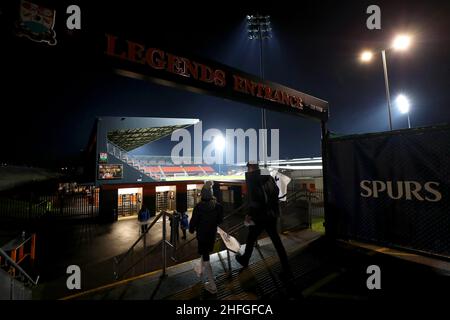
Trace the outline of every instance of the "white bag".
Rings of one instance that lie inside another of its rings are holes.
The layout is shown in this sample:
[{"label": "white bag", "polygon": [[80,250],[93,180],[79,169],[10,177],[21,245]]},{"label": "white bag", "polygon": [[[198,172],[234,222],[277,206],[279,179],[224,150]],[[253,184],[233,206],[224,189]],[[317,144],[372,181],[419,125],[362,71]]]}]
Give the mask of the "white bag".
[{"label": "white bag", "polygon": [[228,250],[232,251],[232,252],[236,253],[240,252],[240,244],[237,240],[237,239],[232,236],[231,236],[224,231],[219,227],[218,226],[217,230],[223,241]]}]

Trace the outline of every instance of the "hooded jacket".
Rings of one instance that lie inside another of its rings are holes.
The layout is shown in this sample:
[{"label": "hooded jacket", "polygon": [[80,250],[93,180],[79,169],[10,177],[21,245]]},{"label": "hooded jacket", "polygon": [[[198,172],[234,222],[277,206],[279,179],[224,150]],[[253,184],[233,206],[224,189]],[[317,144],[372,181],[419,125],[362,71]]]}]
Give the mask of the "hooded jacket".
[{"label": "hooded jacket", "polygon": [[223,219],[223,208],[214,198],[209,200],[203,200],[197,204],[194,208],[192,216],[189,225],[189,232],[192,233],[196,232],[196,236],[198,241],[205,242],[214,242],[216,238],[217,226],[222,223]]}]

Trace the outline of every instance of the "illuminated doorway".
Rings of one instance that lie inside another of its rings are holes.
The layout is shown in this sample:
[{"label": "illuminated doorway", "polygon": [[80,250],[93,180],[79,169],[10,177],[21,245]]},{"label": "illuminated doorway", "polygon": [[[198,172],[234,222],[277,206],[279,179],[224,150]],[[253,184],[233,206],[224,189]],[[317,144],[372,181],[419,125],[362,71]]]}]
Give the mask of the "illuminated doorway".
[{"label": "illuminated doorway", "polygon": [[142,206],[142,188],[118,188],[118,215],[122,217],[126,216],[137,215]]},{"label": "illuminated doorway", "polygon": [[172,211],[176,210],[176,186],[157,186],[156,189],[156,212],[167,211]]},{"label": "illuminated doorway", "polygon": [[201,197],[200,195],[203,184],[188,184],[187,187],[187,208],[192,210],[199,201],[200,203]]}]

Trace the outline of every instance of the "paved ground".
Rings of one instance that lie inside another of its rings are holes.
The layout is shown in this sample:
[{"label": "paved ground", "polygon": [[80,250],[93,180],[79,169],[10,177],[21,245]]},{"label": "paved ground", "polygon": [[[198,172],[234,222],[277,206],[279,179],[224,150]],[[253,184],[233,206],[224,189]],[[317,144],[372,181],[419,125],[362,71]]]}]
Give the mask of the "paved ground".
[{"label": "paved ground", "polygon": [[[129,277],[162,268],[161,246],[155,247],[151,254],[148,254],[150,248],[154,247],[162,238],[162,219],[158,220],[143,240],[138,242],[132,253],[117,267],[114,263],[114,258],[118,258],[125,253],[140,236],[140,227],[136,217],[130,217],[111,224],[95,224],[91,222],[85,223],[81,221],[42,221],[38,226],[26,227],[11,223],[2,225],[0,229],[0,245],[21,234],[23,228],[28,229],[34,229],[37,234],[37,253],[36,274],[40,274],[40,284],[34,292],[35,299],[57,299],[70,293],[66,287],[66,270],[69,265],[79,265],[82,272],[82,288],[85,290],[93,288],[115,281],[114,272],[118,270],[121,277]],[[180,262],[197,258],[195,238],[187,232],[187,240],[181,240],[182,233],[180,229],[180,238],[178,246],[188,243],[182,250],[178,250],[176,260],[168,259],[168,265],[173,265]],[[242,223],[242,217],[233,217],[224,223],[225,229],[238,223]],[[168,239],[170,236],[169,220],[167,221]],[[241,230],[239,238],[243,238],[245,230]],[[172,257],[172,250],[167,253]]]},{"label": "paved ground", "polygon": [[[370,248],[342,242],[330,242],[316,233],[307,230],[284,235],[283,239],[294,275],[293,279],[284,282],[279,276],[280,268],[279,262],[273,247],[267,239],[260,241],[260,254],[255,250],[249,268],[243,269],[231,256],[232,268],[228,274],[226,253],[222,252],[213,256],[212,263],[218,289],[217,295],[211,295],[204,290],[202,282],[193,271],[193,265],[196,261],[191,261],[169,268],[167,278],[160,278],[160,272],[153,272],[142,276],[129,279],[73,296],[66,297],[70,299],[106,300],[150,300],[154,299],[185,300],[255,300],[274,301],[297,300],[301,303],[317,303],[321,305],[350,304],[371,302],[394,305],[401,308],[403,302],[408,300],[407,308],[411,308],[411,303],[417,303],[445,301],[448,297],[447,291],[450,284],[449,266],[444,264],[436,264],[412,254],[413,258],[400,258],[385,248]],[[367,266],[378,265],[381,271],[381,290],[369,290],[367,286]]]},{"label": "paved ground", "polygon": [[[38,231],[38,248],[37,252],[38,262],[38,267],[41,277],[41,284],[34,293],[35,298],[53,299],[58,298],[69,293],[66,287],[66,268],[72,264],[80,266],[82,274],[82,288],[87,289],[114,281],[114,258],[124,254],[140,236],[138,219],[134,218],[119,221],[108,225],[82,224],[68,225],[56,224],[45,226]],[[137,256],[146,248],[152,247],[162,239],[162,219],[160,219],[148,233],[146,237],[136,245],[132,255],[126,259],[127,263]],[[160,267],[160,255],[156,251],[152,259],[153,264],[145,266],[150,270]],[[188,241],[193,236],[188,234]],[[140,270],[131,270],[137,272]]]},{"label": "paved ground", "polygon": [[[199,261],[196,259],[167,268],[167,278],[160,279],[161,271],[153,272],[137,277],[118,282],[79,294],[68,298],[83,299],[90,299],[94,300],[103,299],[147,300],[152,299],[162,299],[167,298],[171,299],[208,298],[218,298],[214,296],[209,297],[203,290],[202,281],[198,278],[193,270],[193,265]],[[312,241],[321,236],[318,233],[305,230],[300,232],[290,233],[282,237],[285,246],[288,252],[292,253],[304,247]],[[261,255],[255,250],[250,263],[253,264],[260,262],[273,264],[276,260],[274,257],[275,251],[269,239],[259,240]],[[219,278],[224,278],[228,273],[228,263],[226,251],[222,251],[211,256],[211,262],[215,276]],[[225,299],[225,296],[229,298],[231,293],[236,294],[240,290],[238,285],[233,289],[225,284],[219,286],[219,292]],[[241,269],[240,265],[235,261],[234,254],[230,253],[231,270],[236,271]],[[182,289],[188,290],[180,296],[179,293]],[[250,298],[256,299],[256,294],[250,294]],[[265,270],[264,274],[270,274]],[[243,251],[245,246],[240,250]]]},{"label": "paved ground", "polygon": [[[106,225],[84,224],[79,222],[63,223],[47,221],[37,227],[38,240],[37,263],[42,282],[33,293],[34,299],[56,299],[72,295],[73,291],[66,290],[66,269],[68,265],[75,264],[80,266],[82,271],[82,290],[90,293],[77,298],[86,299],[301,299],[306,298],[310,301],[358,301],[396,299],[403,297],[419,298],[424,297],[442,298],[450,285],[450,263],[409,253],[357,243],[330,243],[321,240],[310,242],[319,235],[312,231],[292,232],[282,237],[283,241],[290,254],[290,260],[295,272],[295,281],[289,284],[281,284],[278,274],[280,267],[272,245],[268,240],[261,240],[261,255],[255,251],[249,268],[243,272],[232,256],[232,277],[229,276],[225,251],[213,256],[213,265],[220,293],[215,296],[206,294],[200,282],[193,273],[193,259],[197,258],[195,240],[190,242],[176,257],[177,261],[169,259],[168,277],[160,282],[161,252],[156,250],[123,275],[123,281],[114,280],[114,258],[122,255],[139,236],[139,223],[133,218]],[[119,268],[122,272],[136,261],[161,239],[162,223],[157,222],[144,241],[139,242],[129,260]],[[368,276],[366,270],[369,265],[379,265],[382,271],[382,291],[368,291],[366,284]],[[0,244],[22,230],[20,226],[12,224],[2,224],[0,232]],[[225,228],[242,221],[242,217],[237,217],[227,223]],[[247,231],[244,227],[237,235],[241,239]],[[189,233],[187,242],[193,237]]]}]

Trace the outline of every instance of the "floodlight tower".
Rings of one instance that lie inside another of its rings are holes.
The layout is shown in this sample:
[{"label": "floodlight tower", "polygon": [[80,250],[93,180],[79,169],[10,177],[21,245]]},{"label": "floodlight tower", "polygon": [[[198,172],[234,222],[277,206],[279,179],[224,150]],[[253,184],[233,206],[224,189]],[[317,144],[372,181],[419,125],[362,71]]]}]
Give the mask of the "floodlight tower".
[{"label": "floodlight tower", "polygon": [[[257,14],[255,15],[247,15],[247,24],[248,38],[251,40],[259,40],[260,46],[260,75],[263,80],[264,78],[263,52],[263,41],[272,38],[270,16],[268,15],[261,15]],[[266,137],[267,136],[263,135],[263,150],[264,166],[267,167],[267,161],[266,156],[267,144]],[[262,129],[267,129],[266,109],[262,108],[261,115]]]}]

